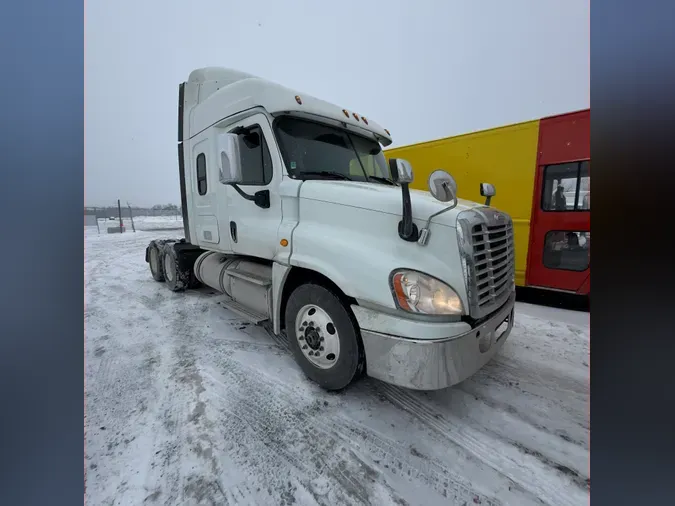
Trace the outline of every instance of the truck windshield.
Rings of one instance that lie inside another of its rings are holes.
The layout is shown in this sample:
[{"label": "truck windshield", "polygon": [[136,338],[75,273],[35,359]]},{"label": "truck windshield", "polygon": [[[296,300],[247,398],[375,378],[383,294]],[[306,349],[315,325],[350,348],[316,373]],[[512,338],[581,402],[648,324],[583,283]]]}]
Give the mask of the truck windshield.
[{"label": "truck windshield", "polygon": [[394,184],[381,147],[377,142],[332,126],[288,116],[284,116],[276,121],[275,130],[283,159],[290,175],[300,179],[321,178],[360,181],[371,181],[386,184]]}]

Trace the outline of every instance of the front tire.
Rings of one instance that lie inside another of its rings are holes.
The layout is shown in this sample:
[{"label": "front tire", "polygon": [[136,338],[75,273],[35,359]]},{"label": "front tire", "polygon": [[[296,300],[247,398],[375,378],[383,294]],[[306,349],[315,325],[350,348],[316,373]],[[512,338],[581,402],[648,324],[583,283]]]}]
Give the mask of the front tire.
[{"label": "front tire", "polygon": [[356,320],[337,295],[325,287],[315,284],[304,284],[295,289],[289,297],[286,307],[285,317],[286,331],[291,349],[295,359],[307,377],[328,391],[340,390],[346,387],[362,373],[365,363],[365,357]]}]

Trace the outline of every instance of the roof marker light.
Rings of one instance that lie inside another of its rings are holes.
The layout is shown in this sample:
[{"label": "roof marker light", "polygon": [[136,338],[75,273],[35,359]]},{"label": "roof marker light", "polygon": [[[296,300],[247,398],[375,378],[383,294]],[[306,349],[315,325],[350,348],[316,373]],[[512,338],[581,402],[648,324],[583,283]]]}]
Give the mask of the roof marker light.
[{"label": "roof marker light", "polygon": [[344,110],[342,111],[347,118],[349,118],[349,113],[346,109],[342,109]]},{"label": "roof marker light", "polygon": [[358,121],[359,121],[359,115],[357,113],[353,113],[353,117]]},{"label": "roof marker light", "polygon": [[296,102],[300,105],[302,105],[302,101],[300,97],[296,95],[295,98]]},{"label": "roof marker light", "polygon": [[387,134],[387,135],[391,136],[391,135],[388,129],[384,129],[384,130]]},{"label": "roof marker light", "polygon": [[368,125],[368,121],[367,121],[366,117],[361,116],[362,121],[367,125]]}]

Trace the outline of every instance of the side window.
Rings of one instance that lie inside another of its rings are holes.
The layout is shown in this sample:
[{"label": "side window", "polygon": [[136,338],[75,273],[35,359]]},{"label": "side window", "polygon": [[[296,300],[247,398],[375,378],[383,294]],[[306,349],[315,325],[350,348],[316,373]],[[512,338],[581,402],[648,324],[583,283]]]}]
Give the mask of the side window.
[{"label": "side window", "polygon": [[239,135],[240,150],[242,165],[242,172],[243,180],[242,185],[266,185],[271,182],[273,174],[273,169],[271,157],[268,146],[261,128],[257,124]]},{"label": "side window", "polygon": [[206,159],[205,154],[201,153],[197,156],[196,164],[197,180],[197,187],[199,195],[205,195],[207,192],[207,180]]},{"label": "side window", "polygon": [[579,194],[577,206],[576,210],[586,210],[590,211],[590,181],[589,162],[585,161],[580,164]]},{"label": "side window", "polygon": [[552,269],[576,271],[584,271],[589,267],[590,261],[590,232],[564,231],[551,231],[546,234],[544,245],[543,263],[545,267]]},{"label": "side window", "polygon": [[550,165],[544,168],[541,205],[543,211],[585,211],[590,210],[590,174],[588,161]]}]

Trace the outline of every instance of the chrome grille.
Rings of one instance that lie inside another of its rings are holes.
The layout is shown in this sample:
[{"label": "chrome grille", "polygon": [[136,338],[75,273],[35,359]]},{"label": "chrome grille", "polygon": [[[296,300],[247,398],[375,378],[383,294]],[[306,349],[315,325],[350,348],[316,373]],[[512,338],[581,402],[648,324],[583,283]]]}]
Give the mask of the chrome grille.
[{"label": "chrome grille", "polygon": [[477,318],[482,317],[499,308],[508,298],[514,288],[515,260],[512,220],[505,214],[492,209],[484,209],[465,211],[459,217],[458,230],[463,261],[471,316]]}]

